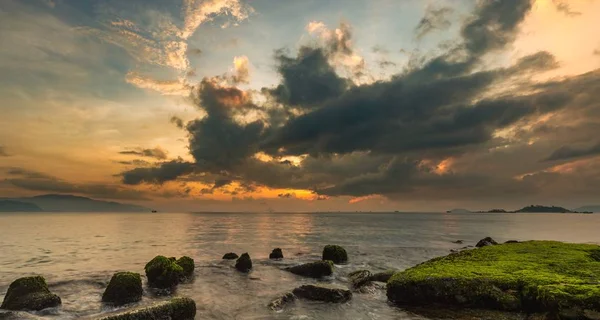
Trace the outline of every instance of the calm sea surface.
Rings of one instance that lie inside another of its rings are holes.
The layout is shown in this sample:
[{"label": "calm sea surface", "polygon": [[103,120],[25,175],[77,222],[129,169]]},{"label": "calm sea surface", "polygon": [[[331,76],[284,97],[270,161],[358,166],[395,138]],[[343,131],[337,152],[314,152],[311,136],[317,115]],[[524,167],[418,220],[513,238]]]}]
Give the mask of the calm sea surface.
[{"label": "calm sea surface", "polygon": [[[320,259],[321,248],[327,244],[340,244],[346,248],[351,260],[349,264],[337,267],[333,278],[321,281],[334,285],[347,286],[346,274],[357,269],[368,269],[374,272],[390,269],[404,269],[469,244],[473,245],[488,234],[498,241],[515,240],[557,240],[569,242],[600,243],[600,215],[568,214],[401,214],[395,213],[309,214],[212,214],[160,213],[156,214],[70,213],[0,214],[0,300],[4,295],[10,283],[19,277],[40,273],[46,278],[52,291],[62,297],[62,308],[35,315],[38,319],[89,319],[114,310],[103,307],[100,301],[101,295],[112,274],[117,271],[134,271],[142,274],[145,263],[157,255],[176,256],[188,255],[196,260],[195,281],[179,285],[176,295],[190,296],[198,303],[197,319],[425,319],[389,305],[383,291],[365,294],[355,293],[350,303],[338,305],[298,301],[281,312],[274,312],[265,307],[272,299],[298,286],[319,281],[299,277],[282,270],[282,267]],[[241,274],[231,267],[233,263],[220,260],[223,254],[230,251],[238,253],[249,252],[254,262],[254,270],[248,275]],[[268,255],[275,246],[283,249],[285,259],[280,262],[269,262]],[[142,305],[166,298],[154,296],[146,291]],[[463,246],[451,242],[464,239]]]}]

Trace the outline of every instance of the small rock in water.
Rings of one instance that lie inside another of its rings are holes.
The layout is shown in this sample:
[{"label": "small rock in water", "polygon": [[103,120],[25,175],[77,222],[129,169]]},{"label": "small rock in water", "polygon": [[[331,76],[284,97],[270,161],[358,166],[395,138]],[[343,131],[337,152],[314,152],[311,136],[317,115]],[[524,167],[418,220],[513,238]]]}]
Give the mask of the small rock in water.
[{"label": "small rock in water", "polygon": [[370,277],[370,281],[385,282],[387,282],[393,275],[396,271],[394,270],[387,270],[389,271],[380,272],[375,274]]},{"label": "small rock in water", "polygon": [[290,303],[296,300],[296,296],[291,292],[289,292],[269,303],[268,307],[272,310],[277,311],[283,310],[286,304]]},{"label": "small rock in water", "polygon": [[493,245],[497,245],[498,244],[495,240],[490,237],[486,237],[486,238],[480,240],[476,245],[476,247],[480,248],[481,247]]},{"label": "small rock in water", "polygon": [[233,260],[238,259],[238,255],[236,253],[230,252],[231,253],[226,253],[222,258],[222,259],[229,260]]},{"label": "small rock in water", "polygon": [[187,278],[191,277],[193,275],[195,267],[195,264],[193,259],[187,256],[184,256],[177,260],[176,259],[176,264],[180,266],[183,270],[183,275]]},{"label": "small rock in water", "polygon": [[20,278],[11,283],[5,296],[2,304],[0,308],[8,310],[31,310],[36,311],[61,305],[61,299],[56,295],[51,293],[48,288],[46,281],[42,276],[34,276]]},{"label": "small rock in water", "polygon": [[343,247],[336,245],[326,245],[324,248],[322,256],[322,260],[326,261],[327,260],[333,261],[333,263],[338,264],[342,264],[347,262],[348,260],[348,256],[346,251]]},{"label": "small rock in water", "polygon": [[236,262],[235,267],[238,271],[246,273],[250,271],[252,268],[252,262],[250,257],[248,253],[243,253],[240,257]]},{"label": "small rock in water", "polygon": [[319,261],[315,262],[309,263],[291,267],[285,269],[297,275],[299,275],[307,277],[318,278],[332,275],[333,271],[333,263],[330,261]]},{"label": "small rock in water", "polygon": [[150,286],[155,288],[166,289],[172,288],[176,286],[184,276],[184,271],[182,267],[177,264],[175,258],[167,258],[164,256],[157,256],[145,265],[145,272]]},{"label": "small rock in water", "polygon": [[348,301],[352,298],[352,293],[348,290],[336,288],[330,288],[321,286],[311,285],[304,285],[300,287],[293,290],[293,294],[298,297],[303,299],[326,302],[340,303]]},{"label": "small rock in water", "polygon": [[140,274],[129,272],[118,272],[113,275],[106,289],[103,294],[102,299],[103,302],[112,304],[118,306],[139,301],[142,299],[143,289]]},{"label": "small rock in water", "polygon": [[283,259],[284,257],[282,251],[282,249],[278,248],[274,248],[276,249],[273,249],[269,256],[269,259]]},{"label": "small rock in water", "polygon": [[357,289],[370,282],[370,277],[371,279],[372,274],[370,271],[366,270],[360,270],[352,272],[347,276],[352,284],[353,289]]},{"label": "small rock in water", "polygon": [[463,244],[463,240],[455,240],[457,241],[453,241],[453,243],[458,244]]},{"label": "small rock in water", "polygon": [[177,297],[168,301],[155,304],[152,306],[101,318],[100,320],[155,320],[165,319],[182,320],[194,320],[196,313],[196,304],[193,299],[182,297]]}]

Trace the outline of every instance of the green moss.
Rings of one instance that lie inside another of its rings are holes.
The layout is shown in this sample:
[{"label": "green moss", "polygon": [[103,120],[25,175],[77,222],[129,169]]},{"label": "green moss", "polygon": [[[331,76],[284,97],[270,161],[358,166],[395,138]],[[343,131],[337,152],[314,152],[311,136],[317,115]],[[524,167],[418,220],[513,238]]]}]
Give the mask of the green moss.
[{"label": "green moss", "polygon": [[32,277],[26,277],[17,279],[11,283],[5,296],[2,304],[0,308],[10,310],[41,310],[46,308],[55,307],[61,304],[61,298],[50,292],[44,278],[40,276],[34,276]]},{"label": "green moss", "polygon": [[159,319],[193,320],[196,314],[196,304],[191,298],[177,297],[165,302],[161,302],[149,307],[102,318],[101,320],[136,320]]},{"label": "green moss", "polygon": [[185,256],[184,256],[176,260],[176,264],[180,266],[183,270],[184,275],[188,278],[192,276],[195,268],[195,264],[193,259],[189,257]]},{"label": "green moss", "polygon": [[348,260],[347,252],[346,251],[343,247],[336,245],[326,245],[324,248],[322,256],[322,260],[328,260],[332,261],[337,264],[346,263]]},{"label": "green moss", "polygon": [[177,285],[184,274],[183,268],[177,264],[175,260],[162,256],[157,256],[145,265],[145,271],[149,284],[154,287],[159,288],[171,288]]},{"label": "green moss", "polygon": [[595,253],[600,247],[586,244],[571,244],[548,241],[530,241],[526,242],[483,247],[433,259],[414,267],[395,274],[388,282],[388,298],[396,303],[410,305],[421,305],[434,303],[491,309],[529,311],[527,312],[546,311],[558,314],[565,310],[600,310],[600,262],[595,259]]},{"label": "green moss", "polygon": [[102,297],[102,301],[108,303],[115,305],[123,305],[129,303],[140,301],[143,293],[141,277],[139,273],[125,272],[118,272],[113,275]]}]

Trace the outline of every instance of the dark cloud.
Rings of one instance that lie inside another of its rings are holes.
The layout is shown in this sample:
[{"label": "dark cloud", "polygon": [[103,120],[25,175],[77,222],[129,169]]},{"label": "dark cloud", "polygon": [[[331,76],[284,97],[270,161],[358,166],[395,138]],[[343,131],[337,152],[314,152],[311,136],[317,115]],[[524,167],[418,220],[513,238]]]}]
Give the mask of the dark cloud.
[{"label": "dark cloud", "polygon": [[131,185],[139,184],[144,182],[149,183],[161,184],[167,181],[175,180],[177,177],[192,173],[194,170],[194,164],[179,159],[161,163],[158,166],[149,168],[137,168],[121,173],[123,183]]},{"label": "dark cloud", "polygon": [[150,163],[144,160],[140,159],[133,159],[135,160],[127,161],[117,161],[117,163],[125,165],[142,166],[146,166],[150,165]]},{"label": "dark cloud", "polygon": [[569,4],[567,0],[552,0],[553,4],[554,4],[557,11],[561,12],[570,17],[575,17],[581,15],[581,12],[579,12],[571,10],[570,4]]},{"label": "dark cloud", "polygon": [[7,152],[5,147],[0,145],[0,157],[7,157],[11,155]]},{"label": "dark cloud", "polygon": [[590,156],[600,155],[600,142],[593,145],[585,147],[578,148],[570,146],[563,146],[552,153],[549,157],[544,160],[548,161],[561,160],[577,158],[583,157]]},{"label": "dark cloud", "polygon": [[138,148],[130,150],[126,150],[119,152],[120,154],[127,155],[131,155],[156,158],[156,159],[163,160],[167,158],[167,155],[166,151],[162,150],[163,149],[157,147],[157,148],[150,149],[146,149]]},{"label": "dark cloud", "polygon": [[420,39],[429,33],[435,30],[444,29],[450,27],[451,23],[447,16],[451,15],[454,9],[446,7],[436,8],[431,6],[427,6],[424,17],[420,20],[416,28],[415,27],[416,38]]},{"label": "dark cloud", "polygon": [[170,120],[171,123],[175,124],[178,128],[183,129],[185,127],[184,123],[182,119],[176,116],[172,116]]}]

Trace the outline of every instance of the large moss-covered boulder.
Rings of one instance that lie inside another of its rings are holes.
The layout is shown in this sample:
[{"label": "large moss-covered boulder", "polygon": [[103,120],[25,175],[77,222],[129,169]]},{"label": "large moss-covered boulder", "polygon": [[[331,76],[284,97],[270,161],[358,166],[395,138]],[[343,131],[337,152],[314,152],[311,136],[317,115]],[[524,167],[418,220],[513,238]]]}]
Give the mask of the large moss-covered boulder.
[{"label": "large moss-covered boulder", "polygon": [[180,266],[183,270],[183,275],[188,278],[192,276],[194,272],[195,266],[194,260],[188,256],[184,256],[176,260],[176,264]]},{"label": "large moss-covered boulder", "polygon": [[31,310],[35,311],[58,306],[61,305],[61,299],[56,295],[51,293],[48,288],[46,281],[42,276],[33,276],[20,278],[11,283],[5,296],[2,304],[0,308],[8,310]]},{"label": "large moss-covered boulder", "polygon": [[372,274],[370,271],[366,270],[358,270],[348,274],[348,278],[351,283],[353,288],[357,289],[363,286],[371,281],[371,278]]},{"label": "large moss-covered boulder", "polygon": [[331,261],[336,264],[342,264],[347,262],[348,260],[348,256],[346,251],[343,247],[336,245],[326,245],[323,250],[322,259],[323,261],[327,260]]},{"label": "large moss-covered boulder", "polygon": [[237,260],[235,266],[235,267],[238,271],[246,273],[250,271],[252,268],[252,262],[250,257],[248,253],[243,253]]},{"label": "large moss-covered boulder", "polygon": [[141,278],[140,274],[129,272],[118,272],[113,275],[108,285],[103,294],[102,299],[103,302],[118,306],[139,301],[142,299],[143,290]]},{"label": "large moss-covered boulder", "polygon": [[176,320],[194,320],[196,313],[196,305],[193,299],[182,297],[177,297],[167,301],[158,303],[152,306],[118,314],[109,316],[99,319],[100,320],[165,320],[169,319]]},{"label": "large moss-covered boulder", "polygon": [[352,294],[349,290],[337,288],[330,288],[321,286],[311,285],[304,285],[300,287],[293,290],[293,294],[299,298],[316,301],[339,303],[346,302],[352,298]]},{"label": "large moss-covered boulder", "polygon": [[518,243],[486,246],[476,250],[469,250],[433,259],[394,275],[387,283],[387,295],[389,300],[399,305],[412,306],[446,305],[452,307],[488,309],[532,313],[539,312],[548,313],[558,319],[598,319],[593,315],[600,315],[600,246],[587,244],[571,244],[549,241],[529,241]]},{"label": "large moss-covered boulder", "polygon": [[234,260],[239,258],[239,257],[236,253],[230,252],[231,253],[226,253],[222,258],[222,259],[227,260]]},{"label": "large moss-covered boulder", "polygon": [[175,258],[168,258],[164,256],[157,256],[147,263],[145,267],[145,272],[150,286],[155,288],[168,289],[176,286],[184,276],[184,271],[182,267],[176,263]]},{"label": "large moss-covered boulder", "polygon": [[317,262],[308,263],[296,266],[286,268],[286,270],[297,275],[299,275],[307,277],[318,278],[326,276],[329,276],[333,274],[333,263],[330,261],[315,261]]},{"label": "large moss-covered boulder", "polygon": [[283,259],[284,257],[281,248],[276,248],[274,249],[273,249],[269,256],[269,259]]}]

